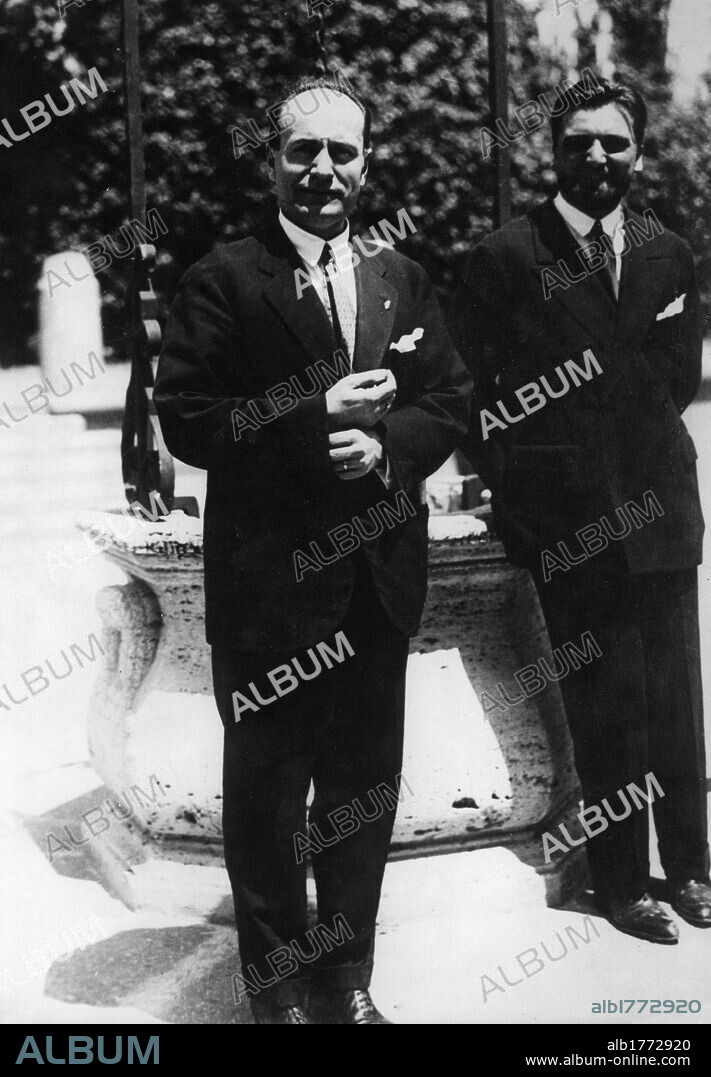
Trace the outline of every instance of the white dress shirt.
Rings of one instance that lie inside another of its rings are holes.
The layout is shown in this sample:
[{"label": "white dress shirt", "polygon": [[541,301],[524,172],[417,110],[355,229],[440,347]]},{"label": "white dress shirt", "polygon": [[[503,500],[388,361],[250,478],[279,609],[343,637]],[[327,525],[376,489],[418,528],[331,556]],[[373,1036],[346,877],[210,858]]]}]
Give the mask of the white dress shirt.
[{"label": "white dress shirt", "polygon": [[[554,205],[563,218],[569,230],[581,248],[590,243],[588,236],[594,225],[596,220],[569,204],[559,191],[554,200]],[[622,205],[618,204],[613,211],[601,219],[601,226],[606,235],[610,238],[615,255],[615,267],[618,284],[621,278],[622,256],[625,241],[624,230],[624,215]]]},{"label": "white dress shirt", "polygon": [[329,306],[324,269],[319,263],[325,242],[332,248],[339,279],[351,303],[354,312],[357,318],[357,298],[351,247],[349,243],[349,227],[347,221],[343,231],[337,236],[327,241],[306,231],[286,218],[280,210],[279,221],[284,231],[302,260],[305,270],[326,310]]},{"label": "white dress shirt", "polygon": [[[325,241],[319,237],[306,231],[286,218],[280,209],[279,214],[279,223],[298,254],[319,298],[328,313],[329,303],[323,267],[318,264],[326,241],[332,249],[340,280],[352,304],[353,310],[357,318],[357,294],[351,248],[349,244],[349,226],[347,220],[343,231],[337,236]],[[383,445],[383,461],[374,469],[386,487],[391,488],[395,483],[387,454]]]}]

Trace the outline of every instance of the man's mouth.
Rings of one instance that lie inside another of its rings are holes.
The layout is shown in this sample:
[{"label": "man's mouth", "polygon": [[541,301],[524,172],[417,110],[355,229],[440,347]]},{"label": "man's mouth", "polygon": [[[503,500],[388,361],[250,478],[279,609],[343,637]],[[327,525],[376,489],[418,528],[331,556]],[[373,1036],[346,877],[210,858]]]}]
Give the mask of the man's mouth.
[{"label": "man's mouth", "polygon": [[584,176],[579,178],[579,185],[585,189],[590,190],[596,190],[606,184],[609,185],[609,176],[602,174],[604,175]]},{"label": "man's mouth", "polygon": [[334,200],[338,197],[337,192],[331,191],[321,191],[310,189],[302,189],[299,193],[302,198],[307,202],[313,202],[325,204]]}]

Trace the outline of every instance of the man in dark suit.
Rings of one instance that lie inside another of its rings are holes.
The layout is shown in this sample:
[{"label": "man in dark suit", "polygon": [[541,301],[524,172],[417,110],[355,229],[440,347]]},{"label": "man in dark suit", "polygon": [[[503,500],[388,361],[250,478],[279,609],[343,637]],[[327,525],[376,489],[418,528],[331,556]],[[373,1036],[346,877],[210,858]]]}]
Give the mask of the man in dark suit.
[{"label": "man in dark suit", "polygon": [[[154,395],[167,446],[176,457],[208,471],[204,534],[207,638],[212,645],[214,688],[224,731],[224,835],[226,863],[234,895],[242,968],[256,1023],[386,1023],[368,996],[378,902],[400,785],[408,639],[418,626],[426,593],[427,513],[422,484],[460,442],[468,427],[471,382],[448,336],[433,289],[421,267],[381,243],[350,247],[348,219],[364,183],[370,154],[368,110],[356,96],[326,80],[305,80],[277,108],[280,132],[268,149],[267,163],[280,211],[261,234],[216,250],[187,271],[170,314]],[[318,927],[308,930],[304,852],[307,794],[314,783],[309,836],[318,901]]]},{"label": "man in dark suit", "polygon": [[[584,797],[588,857],[599,906],[618,929],[651,942],[677,943],[678,925],[649,894],[648,803],[652,802],[661,858],[673,907],[686,921],[703,928],[711,925],[696,573],[702,558],[703,523],[698,496],[694,445],[680,417],[700,386],[702,328],[693,261],[689,247],[648,212],[639,217],[620,202],[641,165],[647,107],[634,89],[602,80],[593,95],[581,84],[570,91],[569,108],[552,120],[558,192],[554,198],[485,239],[471,254],[451,313],[455,343],[474,376],[475,394],[467,451],[491,490],[495,522],[511,562],[531,570],[554,648],[591,632],[589,658],[561,681]],[[646,795],[630,804],[631,783]]]}]

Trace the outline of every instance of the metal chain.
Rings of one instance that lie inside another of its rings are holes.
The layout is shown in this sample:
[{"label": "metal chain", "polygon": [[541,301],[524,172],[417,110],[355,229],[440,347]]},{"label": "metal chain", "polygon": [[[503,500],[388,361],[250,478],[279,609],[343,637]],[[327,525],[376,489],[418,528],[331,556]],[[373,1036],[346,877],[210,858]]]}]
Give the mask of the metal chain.
[{"label": "metal chain", "polygon": [[315,13],[318,22],[314,29],[315,60],[314,63],[315,72],[318,77],[324,77],[328,74],[325,41],[325,22],[323,10]]}]

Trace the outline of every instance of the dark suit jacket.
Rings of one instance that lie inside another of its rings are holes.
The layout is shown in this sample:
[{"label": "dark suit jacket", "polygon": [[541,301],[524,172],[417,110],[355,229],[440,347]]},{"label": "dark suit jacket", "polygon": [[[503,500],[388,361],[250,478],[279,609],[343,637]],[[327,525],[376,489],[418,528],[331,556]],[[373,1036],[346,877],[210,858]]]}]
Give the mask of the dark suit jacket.
[{"label": "dark suit jacket", "polygon": [[[236,441],[230,415],[255,400],[261,416],[275,415],[265,393],[299,373],[306,391],[313,382],[305,369],[324,359],[332,366],[337,344],[327,314],[311,286],[298,298],[294,272],[302,262],[276,221],[263,234],[218,248],[187,271],[169,317],[153,396],[168,449],[179,459],[208,471],[204,540],[207,639],[248,650],[282,650],[312,645],[333,633],[349,608],[354,576],[353,558],[345,556],[296,582],[294,551],[312,556],[311,541],[333,558],[327,532],[361,514],[368,534],[375,529],[366,509],[384,501],[398,505],[375,472],[351,482],[337,479],[330,465],[326,403],[323,390],[254,430],[244,429]],[[391,366],[398,383],[393,409],[378,426],[400,489],[405,491],[417,512],[363,545],[384,608],[397,628],[409,635],[417,629],[426,593],[427,507],[421,504],[419,486],[459,444],[468,426],[471,382],[451,342],[434,292],[422,268],[398,253],[371,245],[356,271],[358,305],[354,370]],[[425,331],[413,351],[400,353],[389,346],[420,326]]]},{"label": "dark suit jacket", "polygon": [[[698,390],[701,366],[702,329],[693,261],[689,246],[671,231],[631,244],[624,255],[618,304],[607,295],[599,272],[565,288],[553,287],[551,297],[544,300],[542,274],[565,258],[574,277],[582,275],[575,242],[553,202],[547,202],[488,237],[471,254],[450,314],[454,341],[474,377],[474,395],[467,453],[492,491],[495,519],[510,560],[531,569],[540,568],[541,551],[567,539],[575,555],[581,554],[574,532],[608,515],[616,532],[621,530],[614,511],[631,500],[642,506],[645,492],[651,489],[661,505],[665,516],[637,529],[594,559],[598,568],[610,560],[631,573],[692,567],[701,563],[703,526],[697,486],[694,445],[680,417]],[[544,407],[483,440],[481,408],[502,416],[495,402],[502,399],[511,417],[523,413],[514,391],[544,376],[555,392],[562,384],[554,369],[571,360],[584,369],[583,352],[590,348],[604,371],[557,399],[548,398]],[[656,316],[684,294],[683,312],[658,321]],[[637,214],[626,211],[626,219],[644,224]]]}]

